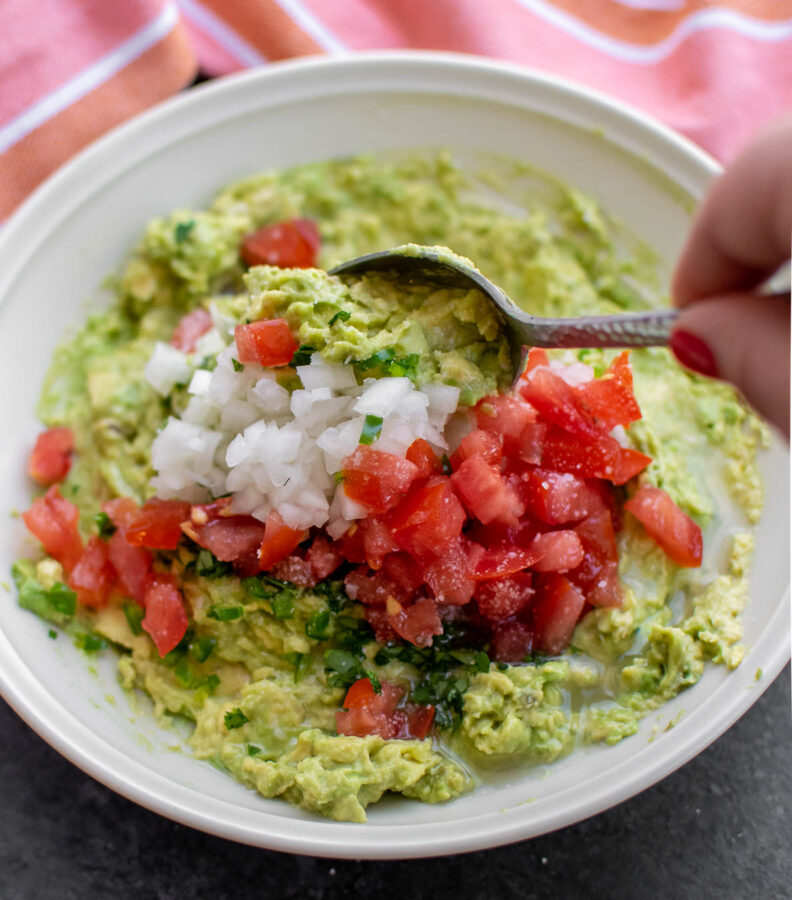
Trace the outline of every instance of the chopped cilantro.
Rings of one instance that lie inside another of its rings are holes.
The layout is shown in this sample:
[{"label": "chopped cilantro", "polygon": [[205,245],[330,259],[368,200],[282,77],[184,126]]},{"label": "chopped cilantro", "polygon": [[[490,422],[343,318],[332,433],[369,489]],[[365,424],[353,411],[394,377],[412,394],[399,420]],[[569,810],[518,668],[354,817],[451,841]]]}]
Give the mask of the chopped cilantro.
[{"label": "chopped cilantro", "polygon": [[490,666],[490,660],[487,654],[483,651],[477,651],[474,655],[473,664],[478,672],[485,673],[489,672]]},{"label": "chopped cilantro", "polygon": [[144,615],[144,611],[141,607],[134,603],[125,603],[123,608],[128,625],[133,634],[137,636],[143,634],[142,622]]},{"label": "chopped cilantro", "polygon": [[331,624],[331,611],[327,609],[314,612],[305,625],[305,632],[307,636],[317,640],[328,640],[332,633]]},{"label": "chopped cilantro", "polygon": [[193,675],[192,670],[186,658],[182,657],[178,662],[174,668],[174,674],[181,684],[185,687],[190,687],[193,681]]},{"label": "chopped cilantro", "polygon": [[217,621],[224,622],[232,621],[241,618],[244,614],[244,608],[241,606],[221,606],[214,604],[210,606],[207,616]]},{"label": "chopped cilantro", "polygon": [[232,730],[241,727],[245,724],[250,721],[243,711],[238,706],[237,708],[227,711],[224,717],[224,723],[227,730]]},{"label": "chopped cilantro", "polygon": [[328,649],[324,655],[328,684],[333,687],[348,687],[363,677],[370,680],[375,693],[379,694],[382,690],[380,680],[374,672],[364,668],[362,660],[348,650],[336,649]]},{"label": "chopped cilantro", "polygon": [[297,587],[290,582],[285,581],[266,575],[259,575],[261,576],[243,579],[242,584],[245,589],[256,598],[269,600],[278,593],[291,591],[296,593]]},{"label": "chopped cilantro", "polygon": [[293,367],[301,366],[310,364],[311,358],[311,354],[317,349],[308,345],[301,345],[292,357],[290,364]]},{"label": "chopped cilantro", "polygon": [[49,603],[56,611],[68,616],[74,615],[76,608],[76,593],[67,587],[63,583],[57,582],[47,592]]},{"label": "chopped cilantro", "polygon": [[419,354],[410,354],[405,357],[397,358],[394,348],[386,348],[365,359],[353,361],[353,365],[361,371],[367,371],[378,368],[383,374],[391,376],[414,376],[419,360]]},{"label": "chopped cilantro", "polygon": [[359,444],[371,445],[378,437],[382,429],[383,422],[383,418],[379,416],[369,414],[366,415],[362,429]]},{"label": "chopped cilantro", "polygon": [[57,631],[53,629],[49,629],[48,632],[48,637],[53,640],[57,639],[58,635]]},{"label": "chopped cilantro", "polygon": [[183,243],[189,236],[195,226],[195,220],[189,220],[187,221],[177,223],[174,229],[174,239],[177,244]]},{"label": "chopped cilantro", "polygon": [[313,660],[310,654],[294,651],[283,654],[286,661],[294,667],[294,682],[297,683],[311,670]]},{"label": "chopped cilantro", "polygon": [[347,600],[342,581],[326,579],[314,587],[314,592],[324,596],[331,611],[338,612],[343,608]]},{"label": "chopped cilantro", "polygon": [[293,618],[295,607],[293,594],[284,592],[276,595],[270,600],[273,616],[277,619],[284,620]]},{"label": "chopped cilantro", "polygon": [[333,326],[336,322],[341,321],[348,321],[351,316],[350,312],[342,309],[336,312],[331,318],[329,322],[329,326]]},{"label": "chopped cilantro", "polygon": [[239,372],[243,371],[244,367],[243,363],[237,360],[232,358],[232,362],[233,368],[235,372]]},{"label": "chopped cilantro", "polygon": [[95,515],[94,520],[97,530],[98,535],[102,540],[107,540],[116,532],[116,527],[106,512],[101,511]]},{"label": "chopped cilantro", "polygon": [[200,663],[205,662],[214,650],[217,642],[215,638],[210,636],[202,636],[189,644],[189,652],[193,659]]},{"label": "chopped cilantro", "polygon": [[255,757],[261,753],[261,748],[254,744],[249,743],[247,746],[247,755],[250,757]]},{"label": "chopped cilantro", "polygon": [[195,562],[196,573],[200,576],[208,578],[222,577],[231,574],[232,568],[230,563],[219,560],[207,549],[201,549]]},{"label": "chopped cilantro", "polygon": [[107,647],[107,642],[101,636],[88,632],[83,632],[76,635],[75,640],[75,646],[87,653],[94,653]]}]

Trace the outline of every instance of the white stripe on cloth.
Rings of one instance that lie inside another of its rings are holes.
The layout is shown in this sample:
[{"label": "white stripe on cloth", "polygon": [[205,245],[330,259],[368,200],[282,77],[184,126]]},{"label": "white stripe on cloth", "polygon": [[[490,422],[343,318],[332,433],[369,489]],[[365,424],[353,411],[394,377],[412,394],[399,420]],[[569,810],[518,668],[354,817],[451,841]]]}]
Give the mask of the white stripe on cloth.
[{"label": "white stripe on cloth", "polygon": [[142,27],[108,53],[96,60],[71,79],[36,102],[0,128],[0,153],[5,151],[44,123],[100,86],[156,44],[172,30],[178,21],[178,12],[173,2],[168,2],[153,21]]},{"label": "white stripe on cloth", "polygon": [[296,24],[319,44],[323,48],[330,53],[339,54],[347,52],[347,46],[319,20],[314,13],[307,9],[301,0],[276,0],[279,6],[292,17]]},{"label": "white stripe on cloth", "polygon": [[669,56],[692,34],[709,29],[713,30],[718,28],[731,31],[749,38],[765,42],[778,42],[792,38],[792,19],[773,22],[760,21],[731,10],[722,8],[708,8],[692,14],[681,21],[669,36],[655,44],[639,45],[608,36],[584,23],[575,17],[542,0],[514,0],[519,4],[539,17],[587,45],[619,61],[641,65],[656,64]]},{"label": "white stripe on cloth", "polygon": [[245,40],[223,20],[196,0],[177,0],[178,5],[183,14],[197,27],[231,55],[243,66],[251,67],[267,63],[267,58]]}]

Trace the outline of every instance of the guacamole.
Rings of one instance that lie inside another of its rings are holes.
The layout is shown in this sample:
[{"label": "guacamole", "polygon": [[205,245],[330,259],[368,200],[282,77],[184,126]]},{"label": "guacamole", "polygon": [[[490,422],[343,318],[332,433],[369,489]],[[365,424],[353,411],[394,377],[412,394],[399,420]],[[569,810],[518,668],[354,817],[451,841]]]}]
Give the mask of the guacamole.
[{"label": "guacamole", "polygon": [[[639,482],[662,488],[705,532],[704,565],[699,569],[678,568],[630,515],[618,535],[622,605],[590,608],[575,629],[569,650],[557,657],[539,654],[520,664],[497,663],[450,618],[430,646],[418,647],[377,642],[358,604],[336,578],[303,588],[285,579],[239,577],[228,564],[190,541],[155,556],[155,571],[178,578],[190,624],[180,644],[162,657],[141,625],[142,611],[118,590],[100,609],[77,608],[61,565],[49,557],[15,564],[20,604],[67,631],[90,653],[111,644],[119,653],[119,676],[124,687],[150,696],[156,716],[180,716],[193,722],[192,750],[253,790],[338,820],[364,822],[367,807],[388,791],[427,803],[445,802],[473,789],[495,767],[549,764],[587,743],[614,744],[636,733],[641,718],[699,680],[708,662],[735,668],[743,658],[740,618],[747,599],[753,525],[761,514],[764,494],[755,456],[766,438],[766,429],[730,388],[683,371],[664,348],[631,353],[635,393],[644,416],[621,437],[653,460]],[[525,196],[489,177],[486,190],[526,204],[519,216],[475,199],[480,184],[443,152],[398,158],[372,157],[307,165],[252,177],[224,189],[206,211],[180,210],[151,223],[113,283],[115,298],[57,350],[41,396],[40,417],[47,426],[67,426],[76,438],[73,465],[60,491],[78,506],[82,535],[103,535],[102,502],[125,496],[141,503],[154,494],[152,444],[171,416],[184,415],[190,401],[187,378],[163,393],[144,374],[159,341],[167,343],[184,314],[196,308],[209,310],[218,329],[277,317],[286,319],[304,354],[319,353],[326,363],[356,365],[360,381],[386,373],[414,383],[457,386],[461,409],[509,386],[509,356],[497,319],[479,292],[401,283],[388,276],[333,277],[326,270],[348,258],[402,244],[442,245],[468,258],[531,314],[554,316],[612,313],[658,303],[651,254],[624,235],[590,199],[516,165],[511,173]],[[337,734],[336,718],[350,684],[359,676],[403,686],[412,701],[435,706],[435,736],[421,740]],[[322,242],[318,268],[245,267],[238,256],[241,239],[258,228],[298,217],[318,221]],[[616,354],[586,349],[550,355],[603,373]],[[194,370],[211,372],[220,347],[198,342]],[[274,378],[272,391],[299,388],[288,368]]]}]

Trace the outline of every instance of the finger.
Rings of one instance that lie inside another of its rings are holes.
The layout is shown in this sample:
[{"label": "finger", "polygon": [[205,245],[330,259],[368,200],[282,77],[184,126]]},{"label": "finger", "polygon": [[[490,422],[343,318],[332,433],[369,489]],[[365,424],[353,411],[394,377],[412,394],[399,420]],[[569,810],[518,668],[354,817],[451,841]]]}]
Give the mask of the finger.
[{"label": "finger", "polygon": [[672,291],[675,302],[682,306],[713,294],[741,290],[754,286],[767,277],[790,256],[790,236],[792,232],[792,116],[786,116],[755,141],[713,185],[695,221],[674,275]]},{"label": "finger", "polygon": [[737,386],[756,409],[788,435],[789,431],[790,325],[790,304],[787,298],[758,296],[751,294],[734,294],[699,301],[683,309],[675,324],[670,346],[680,362],[693,370],[727,380]]}]

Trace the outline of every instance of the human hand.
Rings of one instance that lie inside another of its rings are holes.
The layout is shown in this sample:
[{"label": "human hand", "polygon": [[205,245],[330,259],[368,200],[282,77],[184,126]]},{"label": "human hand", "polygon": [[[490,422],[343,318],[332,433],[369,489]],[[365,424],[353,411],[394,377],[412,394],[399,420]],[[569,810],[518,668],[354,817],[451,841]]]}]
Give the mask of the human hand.
[{"label": "human hand", "polygon": [[744,151],[711,188],[699,212],[679,260],[672,284],[673,301],[682,308],[669,343],[678,360],[693,370],[730,381],[740,388],[752,406],[789,435],[790,311],[789,297],[763,295],[755,290],[789,258],[792,232],[792,116],[786,116],[768,129]]}]

